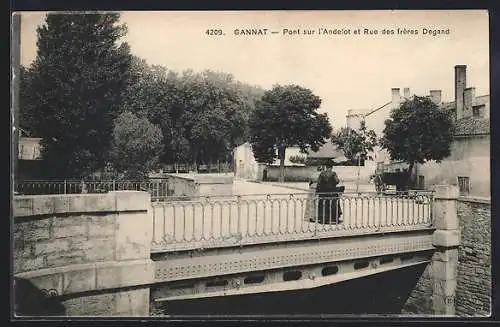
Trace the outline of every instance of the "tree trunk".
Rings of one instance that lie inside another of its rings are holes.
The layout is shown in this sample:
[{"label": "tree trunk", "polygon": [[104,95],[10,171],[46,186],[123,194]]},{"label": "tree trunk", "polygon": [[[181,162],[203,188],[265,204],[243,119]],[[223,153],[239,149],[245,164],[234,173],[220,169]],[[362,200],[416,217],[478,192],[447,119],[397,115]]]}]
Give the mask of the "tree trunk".
[{"label": "tree trunk", "polygon": [[284,181],[285,183],[285,169],[284,165],[286,148],[284,145],[280,146],[278,150],[278,154],[280,161],[280,175],[279,182],[283,183]]},{"label": "tree trunk", "polygon": [[409,165],[407,174],[407,178],[405,186],[405,190],[408,190],[410,188],[412,177],[412,173],[414,165],[414,162],[410,162]]}]

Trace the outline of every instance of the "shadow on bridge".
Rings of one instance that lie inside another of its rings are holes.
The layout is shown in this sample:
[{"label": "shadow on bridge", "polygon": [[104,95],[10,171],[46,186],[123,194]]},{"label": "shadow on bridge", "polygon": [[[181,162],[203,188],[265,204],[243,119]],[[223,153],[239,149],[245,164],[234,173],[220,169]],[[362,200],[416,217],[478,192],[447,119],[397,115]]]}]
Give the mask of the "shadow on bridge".
[{"label": "shadow on bridge", "polygon": [[65,307],[61,304],[57,298],[53,296],[51,290],[41,290],[34,285],[31,281],[21,278],[15,278],[14,283],[14,315],[24,317],[34,316],[38,317],[43,316],[63,316],[66,314]]},{"label": "shadow on bridge", "polygon": [[182,315],[295,315],[340,314],[400,314],[411,292],[425,269],[426,264],[400,269],[312,289],[304,289],[295,291],[277,292],[233,296],[171,301],[165,302],[159,307],[155,308],[156,314]]}]

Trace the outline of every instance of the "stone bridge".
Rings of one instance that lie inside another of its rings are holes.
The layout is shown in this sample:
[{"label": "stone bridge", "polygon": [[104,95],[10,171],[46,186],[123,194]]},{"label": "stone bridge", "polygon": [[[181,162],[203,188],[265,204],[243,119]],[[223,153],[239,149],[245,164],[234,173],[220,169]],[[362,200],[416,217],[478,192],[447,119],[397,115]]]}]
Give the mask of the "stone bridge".
[{"label": "stone bridge", "polygon": [[430,192],[407,196],[382,196],[374,194],[345,194],[338,200],[343,211],[342,220],[330,225],[317,222],[317,199],[308,194],[196,197],[152,202],[149,193],[134,191],[119,191],[102,194],[83,194],[16,196],[13,203],[15,301],[19,315],[114,316],[149,316],[165,303],[197,299],[216,299],[250,295],[310,290],[418,267],[431,267],[432,308],[435,315],[454,315],[458,251],[460,236],[456,205],[458,191],[456,187],[443,185]]}]

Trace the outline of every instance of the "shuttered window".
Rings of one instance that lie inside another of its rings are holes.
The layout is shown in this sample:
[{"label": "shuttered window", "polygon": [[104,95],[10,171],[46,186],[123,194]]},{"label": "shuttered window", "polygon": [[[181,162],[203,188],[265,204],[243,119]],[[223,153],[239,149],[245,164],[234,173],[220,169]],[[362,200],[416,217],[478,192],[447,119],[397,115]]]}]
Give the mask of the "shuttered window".
[{"label": "shuttered window", "polygon": [[458,183],[460,194],[469,194],[470,190],[470,181],[469,177],[458,176]]}]

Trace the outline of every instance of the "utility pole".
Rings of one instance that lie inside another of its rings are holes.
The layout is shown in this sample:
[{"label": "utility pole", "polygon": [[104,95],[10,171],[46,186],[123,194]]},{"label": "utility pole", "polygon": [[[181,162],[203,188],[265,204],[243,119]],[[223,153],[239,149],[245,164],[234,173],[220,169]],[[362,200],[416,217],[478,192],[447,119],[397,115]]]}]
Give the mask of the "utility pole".
[{"label": "utility pole", "polygon": [[18,170],[19,144],[19,113],[20,109],[19,102],[20,70],[20,43],[21,13],[15,13],[11,15],[11,93],[11,168],[11,181],[13,184],[13,190],[17,192]]}]

